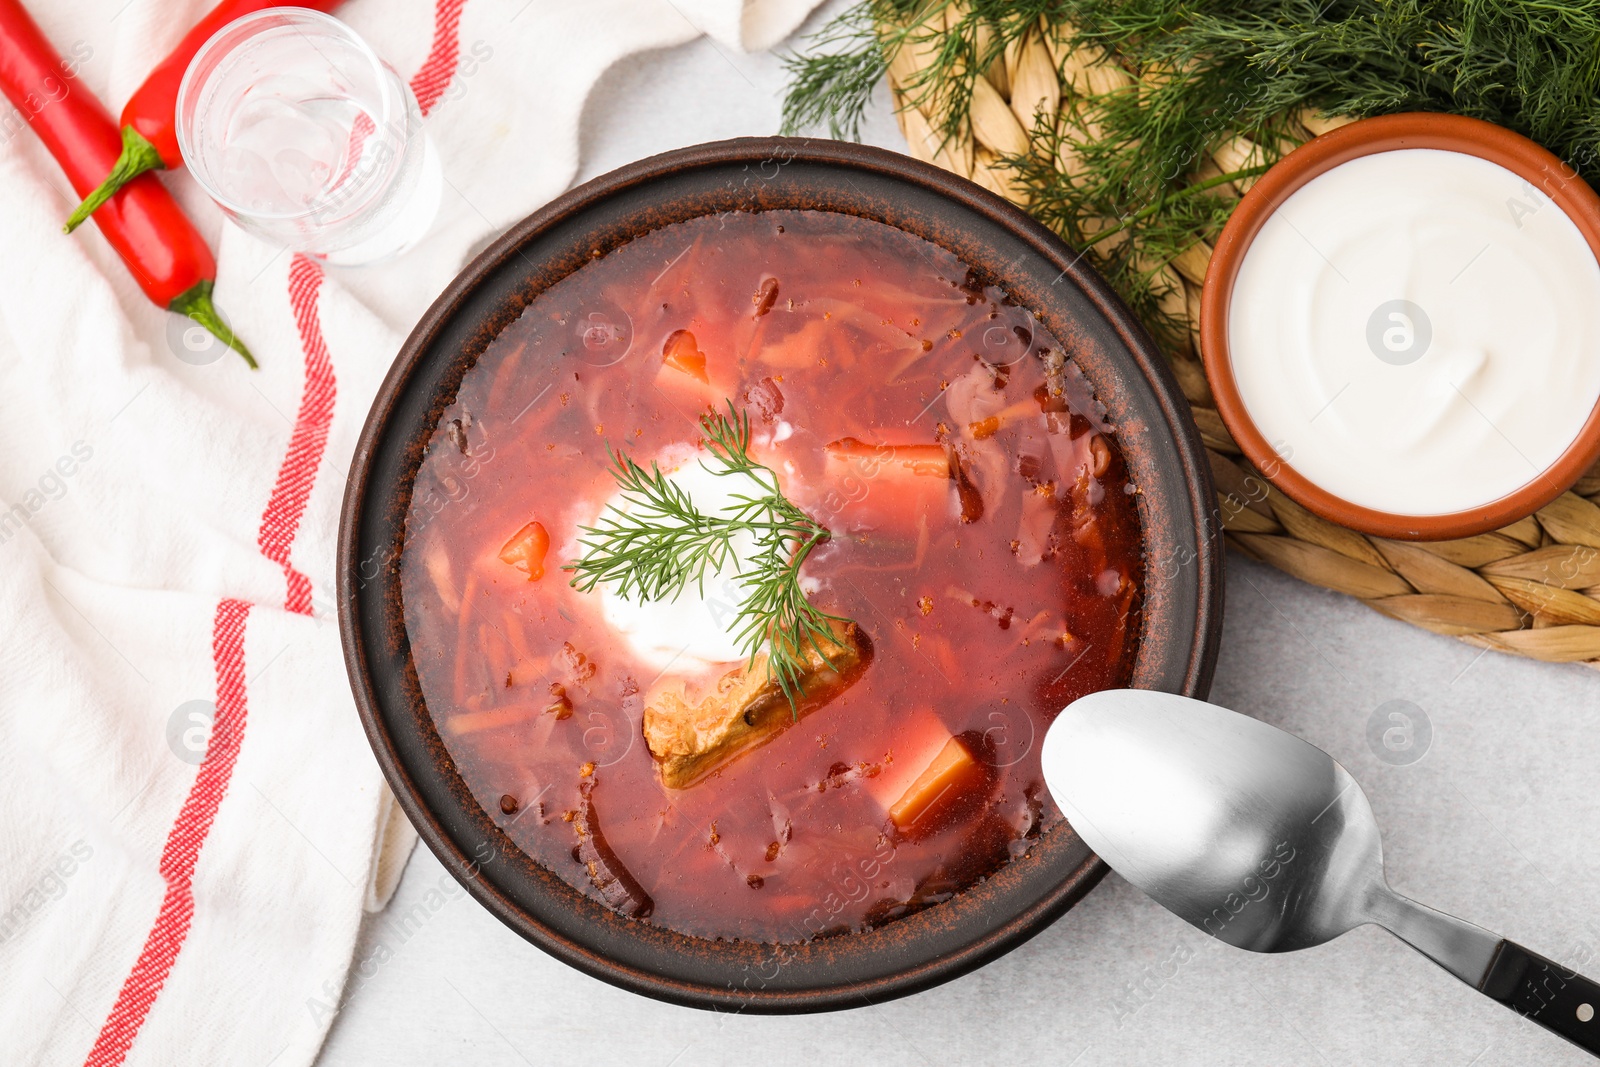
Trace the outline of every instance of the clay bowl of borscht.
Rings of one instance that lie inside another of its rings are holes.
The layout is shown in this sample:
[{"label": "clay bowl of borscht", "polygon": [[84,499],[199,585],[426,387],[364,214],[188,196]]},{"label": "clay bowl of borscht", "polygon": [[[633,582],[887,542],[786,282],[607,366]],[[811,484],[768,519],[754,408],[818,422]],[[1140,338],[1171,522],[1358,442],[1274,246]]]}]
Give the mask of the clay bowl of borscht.
[{"label": "clay bowl of borscht", "polygon": [[1204,697],[1213,671],[1221,616],[1220,541],[1206,456],[1183,398],[1148,335],[1079,255],[1019,210],[971,183],[895,153],[837,142],[750,138],[692,147],[633,164],[576,188],[515,226],[470,264],[420,320],[383,384],[361,436],[344,504],[339,551],[339,617],[358,712],[392,789],[427,844],[480,903],[533,943],[590,975],[663,1000],[718,1010],[818,1011],[878,1002],[948,980],[1014,947],[1068,910],[1107,870],[1064,821],[1041,781],[1038,744],[1056,712],[1083,693],[1126,684]]}]

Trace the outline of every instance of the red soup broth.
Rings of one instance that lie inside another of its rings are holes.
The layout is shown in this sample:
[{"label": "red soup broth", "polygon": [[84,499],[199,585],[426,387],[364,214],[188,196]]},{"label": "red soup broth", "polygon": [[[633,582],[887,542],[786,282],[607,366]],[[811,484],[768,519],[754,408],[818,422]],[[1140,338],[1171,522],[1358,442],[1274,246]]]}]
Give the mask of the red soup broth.
[{"label": "red soup broth", "polygon": [[[1135,492],[1104,411],[1065,347],[1001,289],[985,284],[949,251],[884,224],[829,212],[773,211],[700,218],[655,230],[587,264],[537,297],[466,373],[419,466],[400,566],[407,632],[427,710],[472,794],[519,847],[577,889],[641,919],[689,935],[782,942],[879,925],[946,899],[1017,857],[1061,818],[1041,781],[1039,743],[1057,711],[1082,694],[1128,683],[1139,639],[1143,558]],[[578,526],[593,523],[615,490],[607,446],[643,462],[701,447],[699,416],[731,401],[750,416],[754,455],[777,472],[785,495],[833,531],[804,566],[813,604],[856,622],[871,644],[871,662],[850,689],[693,786],[668,789],[640,731],[647,696],[676,671],[641,660],[564,569],[581,551]],[[941,779],[955,798],[906,831],[888,814],[923,770],[949,754],[955,736],[976,765]]]}]

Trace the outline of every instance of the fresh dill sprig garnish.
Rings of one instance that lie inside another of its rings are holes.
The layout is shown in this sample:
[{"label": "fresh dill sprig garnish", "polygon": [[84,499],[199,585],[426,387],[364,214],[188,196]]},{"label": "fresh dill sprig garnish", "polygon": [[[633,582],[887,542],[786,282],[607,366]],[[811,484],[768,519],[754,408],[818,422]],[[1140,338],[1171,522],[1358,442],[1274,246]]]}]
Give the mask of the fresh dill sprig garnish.
[{"label": "fresh dill sprig garnish", "polygon": [[[1540,143],[1593,185],[1600,180],[1600,0],[1021,0],[864,0],[822,29],[788,64],[791,79],[783,113],[789,132],[827,124],[835,136],[855,136],[865,108],[899,51],[910,49],[916,62],[898,64],[904,103],[921,108],[944,137],[964,135],[973,80],[1023,34],[1040,27],[1069,46],[1102,49],[1132,80],[1128,88],[1094,94],[1067,93],[1058,119],[1034,123],[1026,155],[1001,158],[1018,172],[1032,214],[1080,247],[1167,347],[1179,351],[1189,344],[1183,318],[1163,311],[1175,298],[1166,264],[1201,240],[1214,240],[1238,199],[1226,181],[1255,176],[1306,138],[1296,119],[1301,114],[1364,116],[1409,111],[1454,112],[1501,124]],[[1246,167],[1221,171],[1210,157],[1237,135],[1257,146]]]},{"label": "fresh dill sprig garnish", "polygon": [[726,414],[705,414],[699,419],[709,459],[700,461],[703,468],[718,477],[743,477],[753,488],[732,493],[725,507],[708,514],[654,462],[649,470],[608,446],[611,472],[620,490],[622,505],[612,505],[592,526],[580,527],[581,558],[563,568],[573,573],[571,586],[586,593],[605,582],[621,597],[642,602],[674,599],[693,582],[704,599],[706,577],[738,561],[737,542],[748,535],[755,545],[732,580],[741,602],[728,629],[753,661],[765,651],[769,679],[778,685],[797,714],[810,650],[830,663],[829,648],[838,648],[830,623],[847,621],[811,605],[801,585],[801,569],[812,551],[830,537],[829,530],[783,496],[775,471],[751,458],[749,416],[729,402]]}]

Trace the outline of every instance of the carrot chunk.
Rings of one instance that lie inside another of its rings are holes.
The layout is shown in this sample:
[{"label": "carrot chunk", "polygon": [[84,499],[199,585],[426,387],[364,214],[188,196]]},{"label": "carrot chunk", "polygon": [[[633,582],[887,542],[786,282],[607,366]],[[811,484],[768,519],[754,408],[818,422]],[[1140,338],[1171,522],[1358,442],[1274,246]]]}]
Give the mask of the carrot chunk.
[{"label": "carrot chunk", "polygon": [[707,360],[705,354],[700,350],[693,334],[689,330],[680,329],[672,333],[667,339],[663,348],[663,360],[665,365],[692,377],[703,383],[709,384],[709,377],[706,366]]},{"label": "carrot chunk", "polygon": [[950,512],[951,463],[942,444],[870,444],[848,436],[825,446],[824,476],[828,485],[822,508],[846,528],[914,532],[925,522],[936,527]]},{"label": "carrot chunk", "polygon": [[520,530],[500,549],[499,559],[526,573],[530,581],[536,581],[544,575],[544,562],[549,546],[549,536],[542,524],[532,520]]},{"label": "carrot chunk", "polygon": [[955,736],[949,739],[934,759],[889,810],[889,817],[897,829],[906,834],[932,831],[973,800],[990,782],[989,768],[976,756],[965,737]]},{"label": "carrot chunk", "polygon": [[525,723],[537,717],[539,710],[536,705],[514,704],[480,711],[461,712],[450,716],[445,722],[445,731],[455,737]]},{"label": "carrot chunk", "polygon": [[885,444],[874,445],[852,437],[845,437],[825,445],[825,451],[830,463],[847,463],[864,464],[874,469],[881,467],[891,472],[942,478],[948,478],[950,473],[948,457],[943,446],[935,443],[889,445]]}]

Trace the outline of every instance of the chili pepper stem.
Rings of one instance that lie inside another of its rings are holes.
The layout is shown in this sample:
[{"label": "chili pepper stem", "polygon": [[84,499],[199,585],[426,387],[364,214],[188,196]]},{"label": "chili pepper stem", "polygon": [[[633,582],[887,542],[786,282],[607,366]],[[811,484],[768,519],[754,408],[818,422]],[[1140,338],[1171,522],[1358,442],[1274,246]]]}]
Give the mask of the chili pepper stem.
[{"label": "chili pepper stem", "polygon": [[237,337],[221,317],[212,300],[213,280],[203,279],[175,298],[168,306],[168,310],[186,316],[206,329],[230,348],[239,353],[251,369],[258,369],[258,363],[245,345]]},{"label": "chili pepper stem", "polygon": [[140,175],[152,170],[166,169],[159,150],[146,138],[129,125],[121,128],[122,150],[112,170],[105,180],[84,199],[67,220],[63,228],[64,232],[71,233],[126,184]]}]

